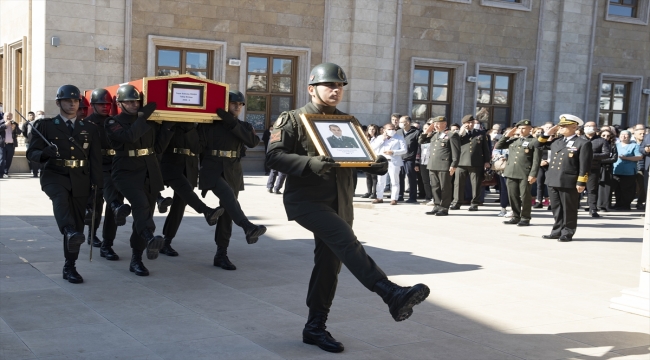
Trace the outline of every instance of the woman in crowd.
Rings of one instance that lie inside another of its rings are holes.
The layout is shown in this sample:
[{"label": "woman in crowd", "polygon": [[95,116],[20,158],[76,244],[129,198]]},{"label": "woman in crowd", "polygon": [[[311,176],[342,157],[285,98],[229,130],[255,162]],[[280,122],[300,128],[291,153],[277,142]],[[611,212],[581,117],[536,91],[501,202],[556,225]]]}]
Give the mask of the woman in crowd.
[{"label": "woman in crowd", "polygon": [[597,207],[602,211],[607,212],[611,207],[612,194],[615,183],[613,179],[613,165],[618,159],[618,153],[616,145],[616,137],[613,136],[609,126],[605,126],[601,128],[600,136],[605,139],[610,143],[610,154],[609,158],[601,160],[601,167],[600,174],[593,174],[593,177],[597,175],[600,177],[598,199]]},{"label": "woman in crowd", "polygon": [[618,159],[613,166],[613,179],[615,183],[616,205],[615,210],[630,210],[630,205],[635,196],[636,183],[635,176],[637,168],[637,162],[643,158],[638,144],[630,142],[632,134],[627,130],[620,131],[619,141],[616,145],[618,153]]},{"label": "woman in crowd", "polygon": [[[368,198],[375,199],[376,197],[377,175],[366,173],[366,177],[367,191],[361,198]],[[365,134],[369,142],[372,142],[376,137],[380,135],[380,131],[379,126],[374,124],[369,124]]]},{"label": "woman in crowd", "polygon": [[[499,170],[495,165],[501,160],[507,159],[508,155],[508,149],[494,149],[493,147],[492,154],[492,160],[491,160],[493,169],[495,169],[495,175],[499,182],[499,195],[500,193],[499,201],[501,209],[497,216],[501,217],[505,217],[512,214],[511,212],[507,212],[507,208],[509,205],[508,195],[506,181],[507,180],[503,175],[503,170]],[[512,129],[508,128],[505,130],[505,134]]]}]

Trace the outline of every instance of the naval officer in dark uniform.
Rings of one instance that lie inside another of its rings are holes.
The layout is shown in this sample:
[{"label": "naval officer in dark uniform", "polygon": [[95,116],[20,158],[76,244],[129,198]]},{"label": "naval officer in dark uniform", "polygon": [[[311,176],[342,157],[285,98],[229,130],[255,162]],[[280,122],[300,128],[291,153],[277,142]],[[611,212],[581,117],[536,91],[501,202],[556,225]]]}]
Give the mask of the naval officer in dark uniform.
[{"label": "naval officer in dark uniform", "polygon": [[[96,125],[99,133],[101,144],[102,159],[103,191],[97,191],[95,202],[95,227],[93,230],[95,235],[100,223],[105,198],[107,204],[102,231],[102,235],[103,241],[99,241],[96,235],[93,239],[93,247],[100,247],[100,256],[112,261],[118,260],[119,257],[112,248],[117,230],[117,226],[123,226],[126,222],[126,218],[132,210],[128,204],[123,204],[124,197],[116,190],[111,178],[113,157],[116,151],[111,147],[106,134],[105,125],[106,120],[109,116],[112,104],[112,97],[108,91],[101,88],[92,90],[90,104],[94,112],[83,120]],[[92,225],[92,218],[93,194],[90,195],[87,207],[92,210],[86,212],[86,225]]]},{"label": "naval officer in dark uniform", "polygon": [[[335,107],[343,98],[343,88],[347,83],[346,75],[338,65],[330,63],[316,65],[311,72],[308,89],[312,101],[300,109],[282,113],[276,122],[270,138],[267,160],[268,167],[288,174],[283,198],[288,219],[293,220],[314,234],[315,242],[314,266],[309,285],[306,303],[309,309],[309,316],[303,332],[303,342],[319,346],[323,351],[340,352],[344,350],[343,345],[334,339],[326,329],[326,321],[336,290],[338,274],[343,263],[366,288],[379,294],[388,305],[391,314],[396,321],[404,320],[412,314],[412,307],[423,301],[429,295],[429,288],[421,283],[412,287],[400,287],[388,280],[386,275],[367,254],[352,230],[354,185],[353,175],[358,169],[338,167],[330,158],[317,155],[315,146],[298,118],[300,113],[345,115]],[[364,168],[367,172],[382,174],[387,173],[387,162],[381,155],[376,167]]]},{"label": "naval officer in dark uniform", "polygon": [[64,236],[63,244],[65,260],[63,271],[63,278],[71,283],[82,283],[83,279],[76,269],[75,265],[81,245],[86,240],[83,233],[84,223],[84,213],[88,197],[91,193],[91,183],[99,189],[103,188],[101,146],[96,126],[86,123],[77,117],[81,96],[79,89],[72,85],[63,85],[57,90],[56,103],[60,110],[60,114],[54,118],[38,120],[35,127],[53,145],[49,146],[41,137],[34,134],[29,144],[26,155],[29,160],[44,164],[40,181],[42,189],[52,201],[54,216],[60,231]]},{"label": "naval officer in dark uniform", "polygon": [[[507,178],[507,186],[508,196],[513,215],[509,220],[502,222],[505,224],[515,224],[518,226],[529,226],[531,217],[531,185],[535,182],[541,161],[541,151],[537,146],[537,141],[531,134],[532,128],[530,120],[525,119],[518,122],[510,131],[503,135],[495,145],[495,149],[508,149],[508,156],[506,166],[504,170],[503,176]],[[521,136],[515,138],[513,137],[518,129]]]},{"label": "naval officer in dark uniform", "polygon": [[342,136],[342,131],[338,125],[331,124],[333,125],[329,125],[329,129],[333,135],[327,138],[328,143],[330,144],[331,148],[357,148],[359,147],[357,143],[353,138],[346,136]]},{"label": "naval officer in dark uniform", "polygon": [[243,172],[241,164],[242,151],[243,147],[255,147],[260,141],[254,131],[252,125],[237,118],[242,108],[246,104],[242,92],[229,92],[229,110],[218,109],[217,113],[221,119],[210,123],[199,124],[198,129],[200,140],[203,147],[199,177],[199,186],[203,194],[212,191],[220,200],[220,204],[225,210],[217,222],[214,239],[217,246],[217,251],[213,259],[213,265],[228,270],[236,270],[236,266],[229,260],[227,253],[231,235],[233,222],[244,230],[247,243],[252,244],[257,242],[259,237],[265,233],[267,227],[252,224],[243,212],[237,199],[239,191],[244,190]]},{"label": "naval officer in dark uniform", "polygon": [[120,114],[107,119],[105,127],[109,141],[115,151],[112,170],[112,179],[117,190],[124,195],[131,205],[133,220],[133,231],[130,238],[132,254],[129,270],[139,276],[148,276],[149,272],[142,261],[142,253],[147,249],[147,258],[151,260],[156,259],[164,243],[164,237],[153,235],[156,228],[153,218],[157,194],[163,189],[163,181],[156,153],[161,153],[166,147],[173,134],[171,130],[175,123],[171,122],[164,122],[161,126],[155,122],[147,120],[155,110],[156,104],[151,103],[140,109],[140,93],[134,86],[128,84],[118,87],[116,99],[121,110]]},{"label": "naval officer in dark uniform", "polygon": [[452,199],[452,193],[453,189],[451,179],[457,169],[460,156],[460,141],[457,133],[447,131],[447,119],[443,116],[438,116],[432,120],[432,125],[424,132],[420,136],[418,140],[420,144],[430,143],[429,151],[430,153],[427,168],[429,170],[432,190],[434,201],[434,208],[430,211],[426,212],[427,215],[447,216]]},{"label": "naval officer in dark uniform", "polygon": [[[546,182],[549,188],[551,207],[555,221],[550,235],[542,235],[547,239],[556,239],[562,242],[571,241],[576,231],[579,205],[579,196],[584,190],[589,178],[593,154],[591,142],[575,135],[577,128],[583,124],[582,120],[576,116],[568,114],[562,114],[559,123],[538,138],[540,149],[552,151],[549,157],[549,168],[546,175]],[[562,136],[548,142],[548,137],[557,133]]]}]

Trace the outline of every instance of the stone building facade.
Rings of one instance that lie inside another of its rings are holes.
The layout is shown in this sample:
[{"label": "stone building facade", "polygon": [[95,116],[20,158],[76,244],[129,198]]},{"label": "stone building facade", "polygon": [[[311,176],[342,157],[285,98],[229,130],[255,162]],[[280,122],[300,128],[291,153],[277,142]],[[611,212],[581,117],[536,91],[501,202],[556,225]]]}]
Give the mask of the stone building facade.
[{"label": "stone building facade", "polygon": [[386,122],[393,111],[424,120],[430,116],[445,115],[457,123],[464,114],[475,114],[489,126],[493,123],[509,124],[528,117],[537,125],[556,120],[559,114],[571,113],[586,119],[625,126],[648,122],[650,109],[650,0],[240,0],[0,0],[0,37],[2,64],[2,100],[6,111],[44,109],[48,115],[56,112],[53,96],[59,85],[69,82],[87,90],[159,74],[191,73],[227,83],[247,96],[247,105],[243,117],[261,131],[274,121],[280,111],[302,105],[307,101],[306,86],[311,67],[326,60],[343,65],[350,80],[341,109],[356,116],[363,124]]}]

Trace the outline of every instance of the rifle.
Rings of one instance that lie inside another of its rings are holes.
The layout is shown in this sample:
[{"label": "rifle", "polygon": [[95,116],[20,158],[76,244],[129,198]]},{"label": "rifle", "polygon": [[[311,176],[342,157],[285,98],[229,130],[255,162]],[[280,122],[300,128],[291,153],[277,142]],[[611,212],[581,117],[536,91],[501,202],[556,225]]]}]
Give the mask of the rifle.
[{"label": "rifle", "polygon": [[60,155],[58,151],[58,147],[54,144],[47,140],[42,133],[35,128],[32,123],[23,116],[20,112],[16,110],[16,114],[17,112],[25,122],[29,124],[32,128],[32,130],[42,138],[48,146],[52,146],[56,149],[57,153],[56,156],[60,158]]}]

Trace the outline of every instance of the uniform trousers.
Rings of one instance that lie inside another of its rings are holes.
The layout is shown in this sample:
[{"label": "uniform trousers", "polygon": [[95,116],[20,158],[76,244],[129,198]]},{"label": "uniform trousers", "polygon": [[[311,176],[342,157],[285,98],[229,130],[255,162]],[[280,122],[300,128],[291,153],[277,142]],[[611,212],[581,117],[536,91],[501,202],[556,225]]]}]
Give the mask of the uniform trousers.
[{"label": "uniform trousers", "polygon": [[451,181],[452,177],[448,170],[441,171],[435,170],[430,170],[430,175],[433,199],[434,199],[434,204],[439,206],[445,209],[449,209],[452,199],[452,195],[453,189]]},{"label": "uniform trousers", "polygon": [[399,177],[401,166],[397,166],[391,162],[388,163],[388,170],[386,174],[382,175],[378,175],[377,180],[377,189],[376,193],[377,199],[383,199],[384,195],[384,191],[386,183],[387,178],[390,177],[391,187],[391,194],[390,199],[397,201],[399,196],[400,190],[400,184]]},{"label": "uniform trousers", "polygon": [[310,280],[306,302],[310,310],[328,313],[335,294],[342,262],[354,276],[368,289],[372,291],[375,284],[380,280],[387,278],[386,274],[379,268],[371,257],[367,255],[364,248],[357,239],[352,228],[352,222],[347,222],[334,212],[326,211],[318,211],[297,217],[295,221],[304,228],[312,232],[315,240],[314,265]]},{"label": "uniform trousers", "polygon": [[220,200],[220,205],[224,208],[225,212],[219,217],[215,231],[215,242],[218,247],[228,248],[229,244],[232,231],[232,222],[240,226],[246,218],[237,199],[239,191],[234,191],[222,176],[218,176],[216,180],[216,186],[211,190]]},{"label": "uniform trousers", "polygon": [[516,219],[527,220],[531,220],[531,185],[527,179],[519,179],[507,178],[507,189],[509,202],[513,213],[512,218]]},{"label": "uniform trousers", "polygon": [[286,174],[283,173],[273,169],[271,169],[267,180],[267,186],[266,184],[267,189],[271,189],[277,192],[278,191],[283,187],[286,178]]},{"label": "uniform trousers", "polygon": [[548,168],[542,167],[540,165],[537,175],[536,183],[537,187],[537,191],[536,196],[537,201],[541,203],[543,201],[544,197],[548,197],[548,190],[546,186],[545,185],[545,179]]},{"label": "uniform trousers", "polygon": [[460,165],[455,173],[456,177],[454,185],[454,203],[459,205],[464,201],[465,195],[466,178],[469,176],[471,184],[472,194],[471,204],[476,205],[480,204],[481,186],[483,175],[483,169],[480,167],[460,167]]},{"label": "uniform trousers", "polygon": [[425,199],[427,200],[431,200],[433,199],[431,183],[430,173],[426,166],[424,165],[420,165],[420,170],[419,172],[421,176],[423,183],[423,187],[425,195]]},{"label": "uniform trousers", "polygon": [[140,189],[127,186],[121,186],[118,184],[118,189],[130,203],[132,210],[133,224],[132,228],[133,230],[130,239],[130,245],[134,250],[143,251],[146,247],[146,240],[139,235],[144,231],[149,229],[153,234],[156,228],[153,218],[154,211],[156,202],[156,198],[159,192],[149,192],[149,186],[150,181],[148,177],[145,180],[144,187]]},{"label": "uniform trousers", "polygon": [[597,207],[599,192],[600,172],[600,168],[590,169],[590,175],[587,180],[586,187],[588,197],[587,201],[588,205],[590,211],[597,211]]},{"label": "uniform trousers", "polygon": [[177,175],[177,177],[165,179],[165,183],[171,187],[174,190],[173,201],[163,227],[163,235],[168,239],[174,238],[180,226],[184,213],[186,205],[190,205],[196,212],[202,214],[211,209],[198,197],[189,181],[186,177],[185,173]]},{"label": "uniform trousers", "polygon": [[[403,163],[404,163],[403,167],[404,171],[399,173],[399,185],[400,189],[399,196],[400,198],[404,198],[405,186],[405,177],[408,181],[409,187],[409,196],[408,200],[413,201],[417,200],[417,173],[415,170],[415,160],[404,160]],[[392,185],[392,179],[391,182]]]},{"label": "uniform trousers", "polygon": [[575,234],[577,226],[578,211],[579,205],[579,194],[575,188],[567,188],[553,187],[549,186],[549,192],[552,212],[554,217],[554,223],[550,236],[559,236],[566,235],[571,237]]},{"label": "uniform trousers", "polygon": [[[43,190],[52,202],[55,220],[62,234],[64,234],[63,228],[70,225],[78,232],[83,232],[84,226],[84,217],[85,207],[87,200],[87,196],[77,197],[73,197],[71,191],[59,184],[48,184],[43,187]],[[69,253],[67,243],[64,235],[63,244],[65,260],[76,260],[78,257],[78,253]]]}]

